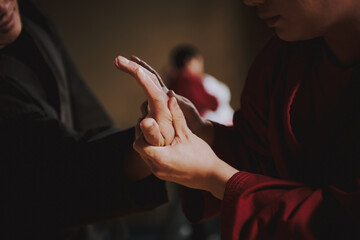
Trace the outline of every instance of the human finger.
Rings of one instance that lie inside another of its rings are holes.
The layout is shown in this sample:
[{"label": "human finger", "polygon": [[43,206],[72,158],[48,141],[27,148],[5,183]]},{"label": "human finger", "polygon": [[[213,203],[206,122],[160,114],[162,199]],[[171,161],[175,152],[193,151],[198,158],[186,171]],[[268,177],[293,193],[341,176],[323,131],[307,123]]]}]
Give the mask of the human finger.
[{"label": "human finger", "polygon": [[133,55],[132,57],[131,55],[131,60],[137,63],[155,75],[160,85],[165,91],[167,94],[168,90],[168,89],[162,80],[162,79],[158,73],[148,64],[144,61],[142,60],[138,57]]},{"label": "human finger", "polygon": [[154,166],[153,162],[155,157],[154,148],[158,148],[158,146],[153,146],[148,143],[145,138],[143,134],[141,134],[141,135],[137,137],[133,143],[133,149],[137,152],[138,152],[141,157],[148,162],[148,165],[153,166]]},{"label": "human finger", "polygon": [[151,145],[156,146],[163,146],[165,143],[164,137],[162,135],[160,131],[159,125],[157,123],[153,118],[144,118],[140,123],[140,128],[146,141]]},{"label": "human finger", "polygon": [[154,166],[153,162],[148,157],[145,153],[144,148],[145,150],[145,147],[149,146],[149,145],[146,140],[145,140],[143,135],[142,134],[138,136],[137,136],[134,142],[133,143],[133,148],[140,156],[148,166],[153,173]]},{"label": "human finger", "polygon": [[175,97],[171,97],[169,101],[169,109],[171,113],[172,117],[173,125],[175,130],[175,134],[181,138],[185,137],[186,139],[191,132],[186,123],[186,121],[183,113],[179,106]]},{"label": "human finger", "polygon": [[158,99],[163,93],[160,85],[155,75],[137,63],[129,60],[124,57],[120,56],[118,56],[115,60],[114,62],[117,68],[120,70],[130,74],[137,80],[144,90],[150,100],[153,99]]},{"label": "human finger", "polygon": [[168,98],[175,97],[176,97],[176,95],[174,91],[172,90],[171,90],[166,94],[170,97]]},{"label": "human finger", "polygon": [[138,118],[137,123],[135,126],[135,138],[138,138],[141,134],[140,122],[144,119],[142,118]]},{"label": "human finger", "polygon": [[135,77],[145,91],[147,95],[149,106],[148,110],[148,115],[156,120],[160,128],[162,134],[165,140],[165,146],[171,143],[173,139],[174,135],[174,130],[172,126],[171,114],[168,108],[168,96],[164,92],[161,87],[154,74],[151,73],[135,62],[120,56],[115,59],[115,65],[121,70],[130,74]]}]

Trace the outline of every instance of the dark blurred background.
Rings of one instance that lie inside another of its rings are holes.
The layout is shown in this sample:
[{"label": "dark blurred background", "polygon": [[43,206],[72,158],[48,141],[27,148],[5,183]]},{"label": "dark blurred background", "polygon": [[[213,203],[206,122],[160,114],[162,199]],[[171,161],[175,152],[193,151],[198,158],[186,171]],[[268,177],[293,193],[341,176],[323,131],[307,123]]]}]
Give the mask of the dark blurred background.
[{"label": "dark blurred background", "polygon": [[244,82],[248,68],[259,48],[264,44],[270,33],[264,24],[257,18],[255,8],[246,7],[240,0],[140,0],[104,0],[100,1],[88,0],[36,0],[56,23],[70,52],[82,75],[113,118],[117,125],[121,128],[132,126],[139,116],[138,108],[144,99],[144,94],[134,79],[116,70],[113,65],[114,58],[118,55],[129,56],[134,54],[145,60],[162,75],[167,68],[169,51],[176,45],[182,43],[189,43],[198,47],[204,56],[206,71],[225,83],[230,87],[232,95],[232,106],[236,109],[239,105],[239,98]]},{"label": "dark blurred background", "polygon": [[[239,0],[104,0],[100,1],[88,0],[35,0],[42,8],[56,23],[72,57],[85,80],[110,114],[119,128],[123,129],[134,125],[140,114],[139,106],[145,99],[145,95],[134,79],[115,69],[112,62],[117,55],[129,56],[136,55],[146,61],[160,73],[166,82],[165,74],[169,64],[169,51],[178,44],[187,43],[197,46],[203,54],[205,61],[205,71],[227,84],[230,88],[232,96],[231,104],[234,109],[239,108],[239,100],[248,69],[257,52],[266,41],[272,33],[256,16],[256,9],[247,7]],[[141,226],[145,229],[161,228],[167,220],[172,202],[149,213],[132,215],[126,218],[127,224],[131,227]],[[170,188],[171,199],[177,198]]]}]

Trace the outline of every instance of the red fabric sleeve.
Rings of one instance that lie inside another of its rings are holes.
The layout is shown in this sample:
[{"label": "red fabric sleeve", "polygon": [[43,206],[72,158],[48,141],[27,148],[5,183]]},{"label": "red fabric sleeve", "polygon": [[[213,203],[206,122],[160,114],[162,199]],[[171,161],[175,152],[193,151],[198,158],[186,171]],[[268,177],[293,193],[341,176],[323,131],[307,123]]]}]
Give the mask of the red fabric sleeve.
[{"label": "red fabric sleeve", "polygon": [[325,239],[360,239],[359,231],[360,217],[360,187],[357,192],[346,193],[332,186],[329,186],[317,189],[312,189],[299,183],[284,180],[280,180],[260,175],[243,172],[239,172],[232,177],[228,182],[222,204],[222,239]]},{"label": "red fabric sleeve", "polygon": [[[240,111],[239,110],[235,113],[234,120],[234,126],[224,126],[218,123],[213,122],[214,126],[214,144],[213,149],[218,157],[237,169],[246,170],[250,169],[248,161],[240,161],[248,158],[249,149],[244,148],[244,145],[248,144],[255,150],[252,152],[260,152],[269,155],[265,150],[258,146],[262,144],[255,144],[252,139],[261,137],[262,139],[257,141],[257,143],[266,141],[263,139],[266,135],[266,130],[260,120],[256,120],[263,114],[253,113],[254,107],[247,105]],[[215,216],[219,214],[221,209],[221,201],[212,196],[211,194],[204,191],[190,189],[183,187],[182,190],[182,202],[183,212],[190,222],[200,222]],[[240,113],[245,111],[251,113],[247,115],[250,121],[243,121],[240,125],[238,119],[242,117]],[[257,74],[267,75],[267,69],[263,69],[263,71],[253,71]],[[257,86],[261,85],[257,82],[246,86],[248,88],[252,86]],[[263,93],[258,93],[257,97],[266,96],[269,94]],[[257,125],[257,129],[247,127],[252,124]],[[251,141],[244,143],[244,138],[245,138]],[[266,89],[265,87],[260,89]]]},{"label": "red fabric sleeve", "polygon": [[[275,63],[288,60],[283,58],[282,47],[278,40],[272,39],[266,48],[262,51],[250,70],[248,79],[242,97],[241,110],[235,113],[234,123],[240,137],[234,137],[228,134],[237,144],[239,167],[240,172],[236,174],[228,181],[221,207],[221,227],[222,239],[226,240],[231,239],[337,239],[360,239],[359,233],[360,219],[360,180],[357,176],[353,181],[355,187],[347,193],[331,184],[311,187],[307,184],[289,180],[294,176],[289,173],[289,165],[297,160],[288,156],[289,144],[284,136],[286,129],[283,124],[283,107],[287,105],[288,90],[292,88],[290,84],[277,80],[283,80],[275,75],[282,71]],[[308,165],[305,174],[310,174],[314,166]],[[296,72],[296,67],[290,70]],[[317,174],[324,174],[320,170]]]},{"label": "red fabric sleeve", "polygon": [[[274,37],[260,54],[250,70],[242,97],[241,109],[234,114],[234,126],[229,128],[219,125],[215,125],[215,144],[214,149],[220,158],[241,171],[233,176],[227,183],[223,200],[221,204],[221,225],[222,239],[360,239],[359,233],[360,219],[360,182],[359,177],[353,178],[352,189],[346,192],[330,183],[313,187],[303,182],[292,180],[295,173],[312,174],[315,166],[310,165],[306,166],[305,171],[291,167],[296,166],[296,158],[292,158],[289,154],[290,141],[286,138],[287,123],[284,119],[288,105],[287,99],[291,96],[292,82],[284,82],[281,73],[281,65],[275,65],[280,62],[288,63],[288,55],[284,54],[284,44]],[[211,205],[212,199],[211,195],[205,198],[202,192],[198,201],[191,202],[192,195],[187,195],[184,207],[185,214],[189,214],[189,208],[198,220],[219,212],[219,206],[215,204]],[[298,72],[297,66],[292,65],[292,74]],[[320,170],[316,174],[326,174]]]}]

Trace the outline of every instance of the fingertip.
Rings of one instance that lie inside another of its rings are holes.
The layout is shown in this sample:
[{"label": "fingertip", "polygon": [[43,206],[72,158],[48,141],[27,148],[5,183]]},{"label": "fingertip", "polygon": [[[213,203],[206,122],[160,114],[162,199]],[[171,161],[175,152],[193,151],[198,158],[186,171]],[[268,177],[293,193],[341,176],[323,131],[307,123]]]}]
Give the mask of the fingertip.
[{"label": "fingertip", "polygon": [[157,127],[157,125],[154,119],[152,118],[144,118],[140,123],[140,128],[144,131],[150,131],[152,129]]},{"label": "fingertip", "polygon": [[119,56],[117,56],[114,61],[115,66],[120,70],[124,70],[126,66],[129,62],[130,61],[125,58],[126,57]]},{"label": "fingertip", "polygon": [[141,61],[140,60],[136,55],[132,55],[131,58],[131,60],[133,60],[137,62]]},{"label": "fingertip", "polygon": [[122,56],[118,56],[117,59],[119,65],[127,65],[129,62],[130,61],[126,58]]},{"label": "fingertip", "polygon": [[168,92],[168,96],[171,97],[176,97],[176,95],[174,91],[173,90],[169,90]]},{"label": "fingertip", "polygon": [[118,66],[118,59],[117,61],[118,57],[116,57],[113,62],[114,62],[114,64],[117,68]]}]

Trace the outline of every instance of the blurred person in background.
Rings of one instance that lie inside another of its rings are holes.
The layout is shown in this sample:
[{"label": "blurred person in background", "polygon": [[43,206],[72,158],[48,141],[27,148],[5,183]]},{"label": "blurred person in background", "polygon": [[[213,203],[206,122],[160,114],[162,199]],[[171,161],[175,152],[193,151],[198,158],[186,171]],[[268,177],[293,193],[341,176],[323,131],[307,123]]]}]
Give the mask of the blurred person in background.
[{"label": "blurred person in background", "polygon": [[184,44],[175,47],[170,54],[171,69],[168,78],[169,88],[173,90],[180,95],[184,96],[192,102],[202,117],[220,123],[227,125],[232,125],[233,110],[230,105],[231,94],[229,88],[223,83],[204,71],[204,58],[196,47],[188,44]]}]

